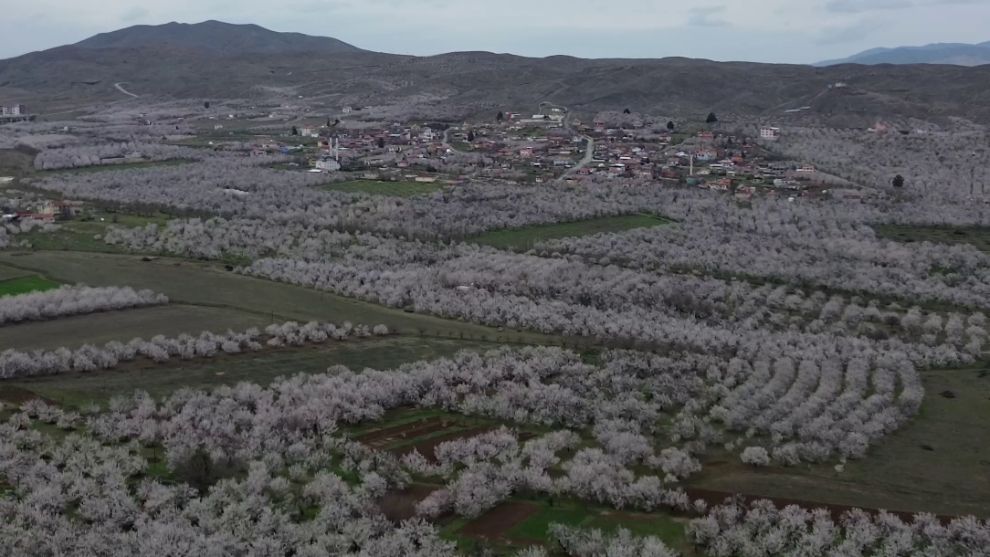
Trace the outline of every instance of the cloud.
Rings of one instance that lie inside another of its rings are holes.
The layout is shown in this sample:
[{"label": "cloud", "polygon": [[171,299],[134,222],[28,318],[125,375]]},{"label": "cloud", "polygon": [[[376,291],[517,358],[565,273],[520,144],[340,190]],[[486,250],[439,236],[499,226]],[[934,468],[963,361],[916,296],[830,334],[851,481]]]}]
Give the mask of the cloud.
[{"label": "cloud", "polygon": [[690,10],[687,22],[688,26],[701,27],[724,27],[729,25],[729,22],[718,16],[726,11],[726,6],[710,6],[708,7],[695,7]]},{"label": "cloud", "polygon": [[985,0],[830,0],[823,5],[826,11],[834,13],[847,13],[854,14],[874,11],[908,9],[930,6],[978,4]]},{"label": "cloud", "polygon": [[826,11],[837,13],[861,13],[880,10],[886,10],[908,8],[913,7],[917,4],[911,0],[829,0],[825,5]]},{"label": "cloud", "polygon": [[861,41],[868,37],[882,26],[875,21],[867,20],[850,25],[833,27],[827,28],[821,32],[815,42],[819,45],[833,45],[845,43],[853,43]]},{"label": "cloud", "polygon": [[149,16],[150,14],[149,10],[142,6],[133,6],[122,14],[121,21],[129,23],[143,19]]}]

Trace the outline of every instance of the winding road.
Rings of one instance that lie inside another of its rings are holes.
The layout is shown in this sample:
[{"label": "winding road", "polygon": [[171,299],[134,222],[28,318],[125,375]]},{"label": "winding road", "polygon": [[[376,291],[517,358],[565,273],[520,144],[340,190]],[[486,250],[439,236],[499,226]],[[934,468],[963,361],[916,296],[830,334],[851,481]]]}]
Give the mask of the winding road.
[{"label": "winding road", "polygon": [[123,85],[129,82],[119,82],[114,84],[115,88],[122,93],[131,97],[137,98],[140,96],[130,92],[126,90]]}]

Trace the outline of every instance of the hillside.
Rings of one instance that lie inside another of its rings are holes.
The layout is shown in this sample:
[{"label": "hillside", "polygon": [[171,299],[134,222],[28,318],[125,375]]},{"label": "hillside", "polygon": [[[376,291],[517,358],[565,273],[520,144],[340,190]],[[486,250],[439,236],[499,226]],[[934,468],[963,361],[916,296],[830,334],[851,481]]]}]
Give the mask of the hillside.
[{"label": "hillside", "polygon": [[160,48],[199,51],[222,56],[233,56],[247,54],[280,54],[303,53],[335,54],[361,52],[361,49],[334,38],[310,36],[298,33],[285,33],[275,32],[256,25],[237,25],[212,20],[197,24],[171,23],[155,26],[141,25],[96,35],[75,44],[76,47],[94,49]]},{"label": "hillside", "polygon": [[[94,37],[83,42],[0,61],[0,102],[15,101],[42,108],[47,103],[65,105],[122,100],[113,84],[126,81],[127,89],[145,98],[265,98],[274,92],[320,99],[328,104],[403,104],[413,113],[457,118],[509,106],[521,109],[545,100],[565,105],[580,114],[623,109],[671,115],[709,112],[776,117],[803,107],[812,107],[798,115],[838,125],[865,126],[880,118],[910,117],[933,119],[962,115],[990,123],[990,67],[970,68],[955,66],[838,66],[819,68],[811,66],[721,62],[681,58],[649,59],[582,59],[570,57],[531,58],[483,52],[460,52],[427,57],[402,56],[361,50],[336,40],[273,32],[256,26],[207,22],[195,25],[170,24],[154,27],[134,27]],[[848,88],[830,89],[830,83],[847,82]]]},{"label": "hillside", "polygon": [[889,64],[943,64],[965,66],[974,66],[990,64],[990,42],[976,44],[948,43],[931,44],[923,46],[915,46],[892,48],[879,48],[868,50],[844,59],[824,61],[815,65],[819,66],[828,66],[844,64],[862,64],[866,65]]}]

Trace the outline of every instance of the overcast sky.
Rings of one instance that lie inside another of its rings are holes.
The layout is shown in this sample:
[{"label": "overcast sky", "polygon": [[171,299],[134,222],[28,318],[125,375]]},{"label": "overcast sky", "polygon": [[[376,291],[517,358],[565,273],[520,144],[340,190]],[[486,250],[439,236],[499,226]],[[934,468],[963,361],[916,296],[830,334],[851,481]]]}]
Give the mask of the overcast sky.
[{"label": "overcast sky", "polygon": [[990,40],[990,0],[657,0],[142,0],[34,0],[18,2],[4,0],[0,18],[0,59],[74,42],[95,34],[137,24],[157,24],[171,21],[192,22],[214,19],[235,23],[255,23],[275,30],[332,36],[369,50],[423,55],[462,50],[484,50],[534,56],[565,54],[584,57],[652,57],[679,56],[767,62],[811,63],[830,58],[840,58],[872,47],[927,44],[933,42],[982,42]]}]

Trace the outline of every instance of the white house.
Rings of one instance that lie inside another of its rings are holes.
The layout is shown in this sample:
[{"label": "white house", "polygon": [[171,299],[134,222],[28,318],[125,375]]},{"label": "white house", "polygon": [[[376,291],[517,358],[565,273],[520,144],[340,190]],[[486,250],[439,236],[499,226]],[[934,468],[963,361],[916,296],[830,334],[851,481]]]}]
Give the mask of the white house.
[{"label": "white house", "polygon": [[774,127],[761,127],[760,132],[760,138],[764,140],[771,141],[777,141],[780,137],[780,128]]},{"label": "white house", "polygon": [[315,166],[317,170],[329,172],[335,172],[340,170],[341,166],[339,162],[335,158],[327,157],[323,157],[316,161]]}]

